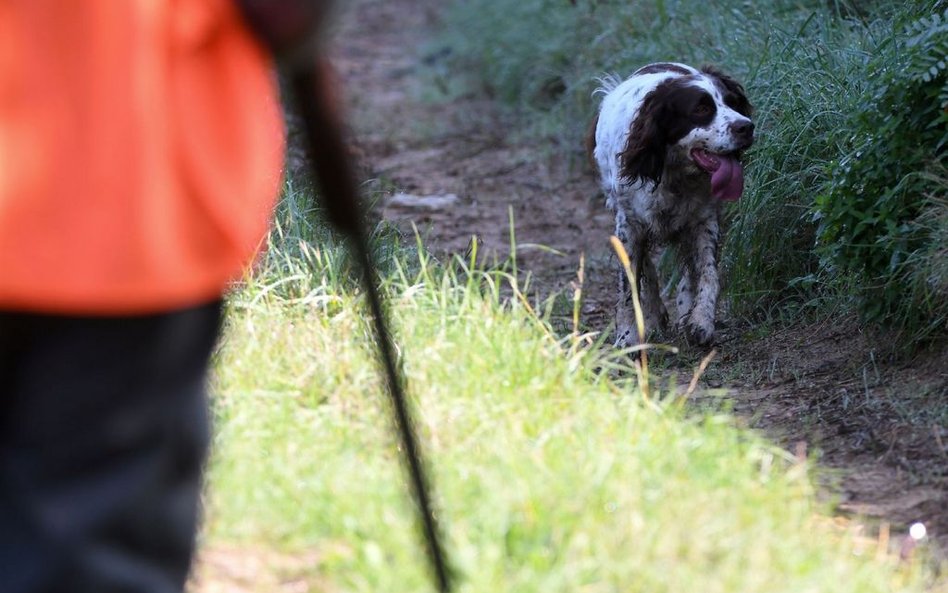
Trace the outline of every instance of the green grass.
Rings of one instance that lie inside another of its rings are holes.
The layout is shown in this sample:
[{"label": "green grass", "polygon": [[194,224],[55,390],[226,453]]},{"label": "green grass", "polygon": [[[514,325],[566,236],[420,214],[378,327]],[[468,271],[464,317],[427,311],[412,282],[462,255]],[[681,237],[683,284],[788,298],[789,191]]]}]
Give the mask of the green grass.
[{"label": "green grass", "polygon": [[[921,591],[927,577],[919,566],[898,567],[890,555],[877,559],[875,545],[822,518],[826,508],[815,501],[807,465],[740,428],[725,413],[686,414],[682,394],[661,393],[647,403],[628,372],[616,373],[622,361],[579,334],[556,338],[525,302],[502,294],[517,294],[515,277],[503,271],[472,270],[459,260],[447,268],[435,266],[422,255],[380,239],[376,248],[387,256],[385,288],[396,323],[400,351],[437,491],[436,501],[460,580],[459,591],[762,592],[832,592]],[[424,591],[430,588],[393,437],[358,289],[344,280],[345,260],[324,232],[299,218],[298,195],[290,195],[259,274],[230,296],[226,334],[216,358],[213,390],[216,430],[209,476],[205,544],[250,549],[273,548],[315,559],[295,577],[327,591]]]}]

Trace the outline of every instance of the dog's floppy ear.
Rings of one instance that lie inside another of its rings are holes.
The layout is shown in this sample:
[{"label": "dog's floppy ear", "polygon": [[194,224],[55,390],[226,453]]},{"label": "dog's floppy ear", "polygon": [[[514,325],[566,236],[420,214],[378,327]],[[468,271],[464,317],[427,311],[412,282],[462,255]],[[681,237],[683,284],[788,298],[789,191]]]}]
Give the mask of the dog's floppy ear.
[{"label": "dog's floppy ear", "polygon": [[701,68],[701,71],[714,79],[720,86],[725,104],[735,111],[748,118],[752,116],[753,112],[753,107],[749,101],[742,85],[735,79],[727,75],[712,65],[706,65]]},{"label": "dog's floppy ear", "polygon": [[619,154],[620,164],[620,176],[630,182],[649,181],[659,185],[664,170],[666,154],[668,149],[667,122],[668,114],[671,108],[668,102],[668,84],[662,84],[647,94],[639,111],[631,127],[625,149]]}]

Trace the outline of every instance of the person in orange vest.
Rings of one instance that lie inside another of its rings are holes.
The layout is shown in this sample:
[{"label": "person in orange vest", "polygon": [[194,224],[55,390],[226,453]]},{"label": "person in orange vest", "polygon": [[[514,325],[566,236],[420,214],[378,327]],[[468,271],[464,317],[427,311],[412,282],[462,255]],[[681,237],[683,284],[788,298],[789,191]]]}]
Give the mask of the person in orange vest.
[{"label": "person in orange vest", "polygon": [[230,281],[240,277],[264,238],[281,180],[284,138],[280,109],[270,57],[248,29],[232,0],[82,0],[4,0],[0,5],[0,592],[169,592],[183,589],[193,553],[203,466],[209,439],[205,384],[209,359],[221,326],[222,295]]}]

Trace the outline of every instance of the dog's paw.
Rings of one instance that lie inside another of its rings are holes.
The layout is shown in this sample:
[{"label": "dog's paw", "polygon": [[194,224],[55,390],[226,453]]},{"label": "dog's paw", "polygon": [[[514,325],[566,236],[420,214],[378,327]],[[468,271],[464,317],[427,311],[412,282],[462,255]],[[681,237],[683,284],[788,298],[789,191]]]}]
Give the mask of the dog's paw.
[{"label": "dog's paw", "polygon": [[698,320],[691,318],[684,323],[685,334],[687,339],[691,344],[703,347],[711,345],[714,337],[714,326],[712,322]]},{"label": "dog's paw", "polygon": [[616,333],[616,337],[614,341],[614,346],[619,349],[628,348],[638,345],[639,343],[636,331],[632,328],[619,328]]},{"label": "dog's paw", "polygon": [[661,334],[669,329],[669,314],[663,305],[656,315],[646,317],[646,327],[652,328],[652,333],[657,334]]},{"label": "dog's paw", "polygon": [[675,324],[675,329],[680,333],[685,333],[690,316],[690,311],[680,316],[679,316]]}]

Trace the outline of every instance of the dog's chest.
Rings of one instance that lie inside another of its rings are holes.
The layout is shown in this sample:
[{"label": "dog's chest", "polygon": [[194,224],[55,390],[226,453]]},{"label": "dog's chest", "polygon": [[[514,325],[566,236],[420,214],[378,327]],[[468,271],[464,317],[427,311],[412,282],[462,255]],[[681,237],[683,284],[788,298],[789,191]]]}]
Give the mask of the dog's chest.
[{"label": "dog's chest", "polygon": [[674,242],[676,237],[687,229],[718,215],[720,207],[717,201],[705,192],[692,187],[681,187],[671,183],[663,183],[654,191],[640,190],[633,193],[630,207],[632,218],[643,225],[649,236],[650,241],[660,244]]}]

